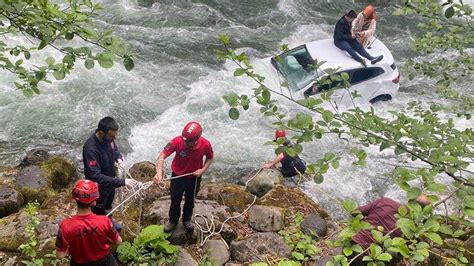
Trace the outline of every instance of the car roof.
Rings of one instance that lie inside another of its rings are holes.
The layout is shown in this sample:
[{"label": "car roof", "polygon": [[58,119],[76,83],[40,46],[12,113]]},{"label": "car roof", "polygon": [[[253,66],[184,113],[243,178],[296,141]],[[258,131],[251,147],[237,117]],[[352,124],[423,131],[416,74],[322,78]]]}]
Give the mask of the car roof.
[{"label": "car roof", "polygon": [[[340,49],[334,45],[333,39],[325,39],[311,42],[305,44],[307,49],[313,60],[317,60],[318,62],[325,61],[327,62],[321,68],[336,68],[340,67],[342,71],[348,69],[360,68],[361,64],[353,59],[348,53]],[[393,57],[388,49],[380,40],[376,39],[373,43],[369,49],[365,49],[373,56],[384,55],[383,60],[376,64],[378,65],[388,65],[393,64]],[[371,64],[368,62],[369,66]]]}]

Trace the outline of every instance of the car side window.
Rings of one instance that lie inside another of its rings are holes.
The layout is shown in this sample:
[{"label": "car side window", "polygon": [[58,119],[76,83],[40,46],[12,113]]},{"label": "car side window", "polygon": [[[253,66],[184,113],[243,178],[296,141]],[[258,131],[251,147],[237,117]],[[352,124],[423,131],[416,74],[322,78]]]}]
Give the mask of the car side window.
[{"label": "car side window", "polygon": [[[332,81],[331,83],[323,85],[318,87],[316,83],[315,83],[308,89],[304,92],[305,97],[306,97],[317,94],[322,92],[327,91],[336,87],[342,83],[342,79],[341,81]],[[346,72],[349,76],[351,76],[353,71],[349,70],[350,71],[343,71],[335,73],[336,75],[340,75],[342,72]]]},{"label": "car side window", "polygon": [[351,77],[350,81],[351,85],[353,85],[370,79],[378,76],[384,73],[385,72],[382,68],[378,67],[369,67],[367,68],[363,68],[355,70]]}]

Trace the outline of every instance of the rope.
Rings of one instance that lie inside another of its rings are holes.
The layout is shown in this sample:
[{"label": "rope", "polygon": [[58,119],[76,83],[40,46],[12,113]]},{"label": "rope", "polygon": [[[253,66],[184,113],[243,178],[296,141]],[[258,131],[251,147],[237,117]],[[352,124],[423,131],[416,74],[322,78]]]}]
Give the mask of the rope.
[{"label": "rope", "polygon": [[[121,206],[131,199],[142,190],[147,189],[155,182],[152,181],[148,181],[150,182],[143,183],[139,183],[137,186],[139,187],[134,193],[124,200],[118,205],[110,211],[107,215],[108,216],[109,216]],[[134,186],[133,188],[135,188]]]},{"label": "rope", "polygon": [[255,175],[250,178],[250,179],[246,181],[245,186],[246,189],[247,187],[249,182],[255,178],[262,170],[263,172],[263,168],[260,168],[256,173]]}]

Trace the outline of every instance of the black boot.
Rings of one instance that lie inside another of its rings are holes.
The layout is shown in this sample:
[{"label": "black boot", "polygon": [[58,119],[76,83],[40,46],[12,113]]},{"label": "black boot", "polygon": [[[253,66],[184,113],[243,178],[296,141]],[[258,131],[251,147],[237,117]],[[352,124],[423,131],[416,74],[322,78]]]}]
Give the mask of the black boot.
[{"label": "black boot", "polygon": [[195,231],[194,230],[194,226],[192,222],[190,221],[183,221],[183,224],[186,230],[186,231],[191,232]]},{"label": "black boot", "polygon": [[375,57],[375,58],[371,60],[371,64],[375,64],[383,59],[383,55],[379,55],[381,56]]},{"label": "black boot", "polygon": [[164,231],[165,233],[169,233],[175,229],[177,225],[176,223],[167,222],[167,223],[164,227]]}]

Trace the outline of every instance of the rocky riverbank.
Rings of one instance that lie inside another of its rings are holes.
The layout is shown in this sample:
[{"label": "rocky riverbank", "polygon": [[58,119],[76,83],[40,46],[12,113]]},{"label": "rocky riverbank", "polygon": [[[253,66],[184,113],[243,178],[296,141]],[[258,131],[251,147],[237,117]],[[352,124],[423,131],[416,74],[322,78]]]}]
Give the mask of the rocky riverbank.
[{"label": "rocky riverbank", "polygon": [[[265,262],[271,264],[283,258],[305,261],[305,265],[325,265],[332,255],[341,254],[340,249],[330,247],[325,240],[332,239],[340,229],[328,213],[296,187],[285,186],[278,170],[269,169],[239,180],[234,183],[210,183],[203,181],[196,200],[194,221],[197,228],[193,234],[187,233],[181,223],[168,239],[173,244],[178,245],[180,249],[176,265],[198,265],[204,261],[209,262],[213,265],[244,265],[256,262]],[[26,202],[35,200],[40,203],[37,216],[40,221],[36,229],[39,241],[37,248],[40,257],[54,250],[54,243],[59,221],[75,213],[75,204],[70,195],[71,187],[77,179],[76,164],[61,157],[50,157],[47,153],[40,151],[32,151],[18,168],[0,168],[0,265],[17,265],[21,260],[19,246],[29,241],[26,229],[29,219],[24,208]],[[139,233],[140,229],[152,224],[164,224],[167,220],[170,202],[168,184],[164,189],[154,185],[141,194],[139,199],[135,199],[114,213],[114,219],[126,225],[121,234],[125,241],[131,241]],[[151,181],[155,173],[155,166],[150,162],[138,162],[128,171],[136,179],[143,182]],[[117,203],[131,192],[122,187],[116,197]],[[294,239],[306,239],[312,247],[298,246]],[[474,238],[466,240],[465,248],[472,249]],[[301,247],[309,249],[302,252]]]}]

